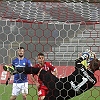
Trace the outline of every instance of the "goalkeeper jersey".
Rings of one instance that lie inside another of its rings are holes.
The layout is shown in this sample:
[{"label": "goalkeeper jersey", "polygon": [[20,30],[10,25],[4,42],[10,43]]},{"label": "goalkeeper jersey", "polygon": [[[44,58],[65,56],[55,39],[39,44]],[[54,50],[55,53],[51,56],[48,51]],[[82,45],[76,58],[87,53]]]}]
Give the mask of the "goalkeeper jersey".
[{"label": "goalkeeper jersey", "polygon": [[84,60],[80,63],[85,66],[86,70],[88,66],[87,60]]},{"label": "goalkeeper jersey", "polygon": [[50,73],[43,70],[41,71],[40,76],[39,76],[41,80],[42,80],[46,87],[47,86],[49,90],[49,91],[44,100],[67,100],[71,98],[79,95],[93,87],[96,83],[97,81],[95,77],[93,72],[91,70],[87,69],[81,64],[80,63],[80,59],[78,62],[76,61],[75,71],[70,75],[68,77],[62,78],[59,79]]},{"label": "goalkeeper jersey", "polygon": [[[16,67],[31,67],[32,66],[31,61],[26,58],[24,58],[21,60],[17,58],[12,61],[12,65],[14,65],[16,69]],[[23,72],[21,73],[15,74],[14,77],[14,83],[21,83],[28,82],[27,78],[27,74],[24,74]]]}]

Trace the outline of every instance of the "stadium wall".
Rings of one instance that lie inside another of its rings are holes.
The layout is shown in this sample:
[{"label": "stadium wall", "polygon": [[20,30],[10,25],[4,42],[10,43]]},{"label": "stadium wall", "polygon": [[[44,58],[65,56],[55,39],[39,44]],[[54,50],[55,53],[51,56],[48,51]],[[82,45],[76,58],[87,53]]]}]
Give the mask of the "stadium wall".
[{"label": "stadium wall", "polygon": [[[56,77],[60,77],[58,78],[63,77],[70,75],[75,69],[74,68],[74,66],[56,66],[58,72],[58,76]],[[8,72],[3,70],[2,65],[0,65],[0,84],[5,84],[7,79],[9,75],[9,73]],[[100,71],[99,70],[95,72],[95,77],[97,78],[97,82],[95,86],[100,86]],[[33,80],[31,78],[29,74],[28,77],[29,84],[35,84],[31,81]],[[13,77],[12,75],[10,82],[11,85],[13,81]]]}]

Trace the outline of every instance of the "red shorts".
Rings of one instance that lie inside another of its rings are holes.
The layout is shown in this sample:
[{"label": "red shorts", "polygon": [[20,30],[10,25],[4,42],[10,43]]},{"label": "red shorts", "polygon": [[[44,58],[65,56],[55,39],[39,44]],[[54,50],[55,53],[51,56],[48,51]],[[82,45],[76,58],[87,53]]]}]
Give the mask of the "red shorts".
[{"label": "red shorts", "polygon": [[40,87],[38,90],[38,96],[46,96],[47,92],[48,94],[48,89],[46,88]]}]

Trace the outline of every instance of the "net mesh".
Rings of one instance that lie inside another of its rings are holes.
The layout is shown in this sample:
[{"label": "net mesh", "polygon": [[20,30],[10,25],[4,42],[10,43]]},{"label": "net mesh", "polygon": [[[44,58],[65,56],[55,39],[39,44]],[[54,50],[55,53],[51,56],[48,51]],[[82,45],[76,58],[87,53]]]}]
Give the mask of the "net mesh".
[{"label": "net mesh", "polygon": [[46,22],[44,21],[51,22],[55,22],[53,21],[60,22],[64,22],[68,23],[75,22],[83,22],[81,21],[89,22],[93,22],[100,21],[100,3],[87,3],[89,2],[81,3],[82,2],[76,3],[72,3],[74,2],[69,3],[63,2],[65,3],[61,3],[57,2],[59,3],[47,2],[33,2],[29,1],[25,2],[24,1],[16,2],[18,1],[9,2],[11,1],[3,2],[2,0],[1,4],[0,15],[1,18],[7,18],[11,20],[15,19],[18,20],[22,20],[30,22]]},{"label": "net mesh", "polygon": [[[43,52],[45,54],[46,60],[51,62],[56,66],[57,66],[59,74],[59,77],[63,77],[73,72],[73,68],[68,69],[66,68],[70,68],[67,66],[74,66],[74,61],[79,55],[79,53],[83,52],[87,49],[89,49],[96,53],[97,58],[99,58],[100,56],[100,5],[99,0],[90,0],[92,1],[86,0],[61,0],[54,2],[51,0],[53,2],[47,1],[49,2],[41,2],[38,0],[40,2],[32,2],[36,0],[25,1],[16,1],[18,0],[13,1],[12,0],[2,1],[4,0],[0,1],[0,64],[10,64],[15,57],[17,56],[16,51],[19,46],[21,46],[25,47],[25,57],[29,58],[32,62],[34,64],[38,63],[37,62],[36,57],[39,52]],[[7,87],[3,84],[7,78],[8,74],[5,72],[0,68],[1,77],[0,82],[0,86],[4,88],[0,91],[0,99],[3,100],[9,100],[10,94],[12,93],[9,93],[9,89],[11,90],[11,84]],[[94,87],[93,89],[89,90],[89,92],[78,97],[71,99],[73,100],[77,99],[78,100],[91,100],[96,99],[94,100],[99,100],[100,96],[99,91],[100,91],[99,87]],[[31,100],[37,100],[37,88],[32,85],[30,85],[29,90],[28,99]],[[98,76],[98,82],[100,82],[100,78],[98,74],[96,73],[97,78]],[[29,79],[29,84],[32,84],[31,79]],[[18,100],[22,99],[19,96]],[[8,90],[4,90],[7,88]]]}]

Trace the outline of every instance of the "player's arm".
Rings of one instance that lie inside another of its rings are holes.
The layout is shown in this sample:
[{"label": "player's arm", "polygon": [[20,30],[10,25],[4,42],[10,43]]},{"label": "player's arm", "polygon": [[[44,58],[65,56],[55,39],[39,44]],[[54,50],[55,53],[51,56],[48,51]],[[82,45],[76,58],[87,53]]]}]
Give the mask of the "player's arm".
[{"label": "player's arm", "polygon": [[82,66],[86,67],[82,64],[82,61],[88,60],[89,58],[89,53],[85,52],[83,53],[82,54],[79,58],[75,60],[75,68],[81,68]]},{"label": "player's arm", "polygon": [[26,66],[27,67],[32,67],[33,66],[30,60],[28,60]]},{"label": "player's arm", "polygon": [[33,75],[35,74],[31,74],[31,78],[34,83],[37,87],[37,89],[40,85],[38,82],[37,78]]},{"label": "player's arm", "polygon": [[50,63],[50,65],[51,73],[56,76],[57,76],[58,72],[57,73],[57,68],[54,67],[53,64]]},{"label": "player's arm", "polygon": [[31,74],[31,78],[34,83],[38,82],[37,81],[33,74]]},{"label": "player's arm", "polygon": [[[39,84],[36,77],[35,78],[34,74],[32,74],[30,75],[32,80],[36,85],[38,88]],[[28,60],[28,66],[31,67],[32,67],[32,64],[30,60]]]},{"label": "player's arm", "polygon": [[55,69],[52,71],[51,71],[53,75],[57,76],[57,68],[53,68]]}]

